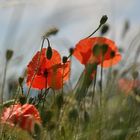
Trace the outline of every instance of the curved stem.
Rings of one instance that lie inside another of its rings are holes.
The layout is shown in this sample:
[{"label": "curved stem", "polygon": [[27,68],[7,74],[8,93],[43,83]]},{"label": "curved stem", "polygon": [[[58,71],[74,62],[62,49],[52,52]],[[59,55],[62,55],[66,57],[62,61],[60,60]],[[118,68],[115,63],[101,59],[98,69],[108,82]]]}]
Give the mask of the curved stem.
[{"label": "curved stem", "polygon": [[90,37],[98,31],[102,25],[103,24],[100,24],[97,29],[93,32],[87,37],[85,38],[89,38]]},{"label": "curved stem", "polygon": [[48,43],[48,47],[50,47],[50,42],[48,38],[46,38]]},{"label": "curved stem", "polygon": [[32,85],[35,77],[39,69],[39,65],[41,57],[43,47],[45,39],[46,38],[43,38],[40,51],[40,55],[39,55],[36,68],[34,72],[34,74],[32,78],[31,83],[27,92],[27,98],[28,98]]}]

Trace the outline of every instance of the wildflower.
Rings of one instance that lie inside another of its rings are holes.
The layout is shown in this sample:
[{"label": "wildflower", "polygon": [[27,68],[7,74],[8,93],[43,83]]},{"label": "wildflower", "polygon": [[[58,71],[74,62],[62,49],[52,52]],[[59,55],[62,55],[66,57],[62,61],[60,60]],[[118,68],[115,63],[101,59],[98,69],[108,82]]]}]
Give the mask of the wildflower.
[{"label": "wildflower", "polygon": [[13,126],[17,125],[23,129],[28,131],[30,132],[34,132],[34,125],[36,124],[40,124],[41,121],[40,116],[38,111],[33,105],[29,104],[24,104],[23,106],[20,104],[14,104],[16,105],[12,105],[9,107],[4,109],[3,113],[2,114],[1,119],[2,123],[6,123],[12,126]]},{"label": "wildflower", "polygon": [[91,38],[86,38],[79,41],[77,45],[76,43],[76,47],[73,54],[81,63],[85,65],[89,63],[91,64],[94,63],[101,64],[103,62],[102,66],[105,67],[109,67],[116,64],[121,60],[121,56],[119,52],[118,53],[118,49],[113,41],[109,39],[102,37],[89,37]]},{"label": "wildflower", "polygon": [[[48,59],[46,55],[47,49],[45,48],[43,48],[41,54],[41,58],[40,55],[40,51],[39,53],[38,51],[29,63],[27,67],[27,85],[30,86],[30,84],[32,88],[41,89],[48,88],[50,87],[54,89],[59,89],[63,86],[63,82],[64,83],[68,80],[70,71],[70,63],[68,60],[65,64],[61,63],[61,59],[60,55],[56,50],[52,49],[52,55],[50,59]],[[38,70],[34,78],[32,83],[31,83],[34,73],[36,69],[37,65],[38,65]],[[39,64],[38,64],[38,60],[40,56],[40,59]]]}]

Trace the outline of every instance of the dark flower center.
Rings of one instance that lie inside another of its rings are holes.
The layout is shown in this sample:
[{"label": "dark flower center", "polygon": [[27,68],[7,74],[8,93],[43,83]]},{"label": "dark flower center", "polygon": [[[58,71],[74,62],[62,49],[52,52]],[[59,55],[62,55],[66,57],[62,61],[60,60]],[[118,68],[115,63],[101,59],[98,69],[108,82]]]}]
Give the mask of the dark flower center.
[{"label": "dark flower center", "polygon": [[99,44],[95,44],[93,48],[93,54],[97,57],[101,55],[103,56],[107,53],[108,49],[108,45],[106,44],[101,45]]},{"label": "dark flower center", "polygon": [[115,58],[115,51],[111,51],[110,55],[112,59],[114,56]]},{"label": "dark flower center", "polygon": [[45,78],[46,77],[48,76],[48,72],[47,69],[45,69],[43,75],[44,73]]}]

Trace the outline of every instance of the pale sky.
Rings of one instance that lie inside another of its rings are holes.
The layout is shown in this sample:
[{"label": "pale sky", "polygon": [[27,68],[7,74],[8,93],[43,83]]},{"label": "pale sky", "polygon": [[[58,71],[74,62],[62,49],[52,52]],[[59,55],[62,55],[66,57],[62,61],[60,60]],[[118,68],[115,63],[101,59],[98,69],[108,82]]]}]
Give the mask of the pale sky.
[{"label": "pale sky", "polygon": [[[4,60],[4,54],[6,49],[9,48],[14,50],[15,54],[9,66],[11,69],[8,75],[15,75],[19,76],[30,60],[35,52],[40,48],[41,41],[41,37],[45,31],[46,31],[51,27],[58,27],[60,31],[56,36],[50,38],[51,43],[53,48],[57,49],[63,55],[68,55],[68,48],[75,45],[80,39],[88,35],[99,25],[99,21],[102,15],[108,15],[108,22],[111,26],[111,30],[107,36],[115,40],[118,45],[123,45],[127,48],[130,38],[138,32],[140,28],[140,7],[140,0],[50,0],[0,0],[0,55],[0,65],[3,66]],[[120,39],[121,33],[123,26],[125,20],[130,20],[130,25],[131,27],[129,33],[123,41]],[[73,73],[82,70],[83,67],[76,61],[74,61],[73,69]],[[2,73],[3,69],[1,67],[0,72]],[[76,66],[79,65],[79,70]],[[16,69],[18,72],[14,73]]]}]

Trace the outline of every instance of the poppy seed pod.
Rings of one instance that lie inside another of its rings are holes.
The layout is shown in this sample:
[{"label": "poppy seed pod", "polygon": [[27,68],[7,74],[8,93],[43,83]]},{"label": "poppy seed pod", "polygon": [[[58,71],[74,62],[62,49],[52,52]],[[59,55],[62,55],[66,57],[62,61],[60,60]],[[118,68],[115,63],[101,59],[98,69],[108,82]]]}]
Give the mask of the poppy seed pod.
[{"label": "poppy seed pod", "polygon": [[6,60],[8,61],[12,58],[13,54],[13,50],[7,50],[6,53]]},{"label": "poppy seed pod", "polygon": [[103,15],[100,21],[100,25],[101,25],[105,24],[108,18],[107,15]]},{"label": "poppy seed pod", "polygon": [[48,60],[49,59],[50,60],[52,56],[52,48],[49,46],[48,46],[46,54]]}]

